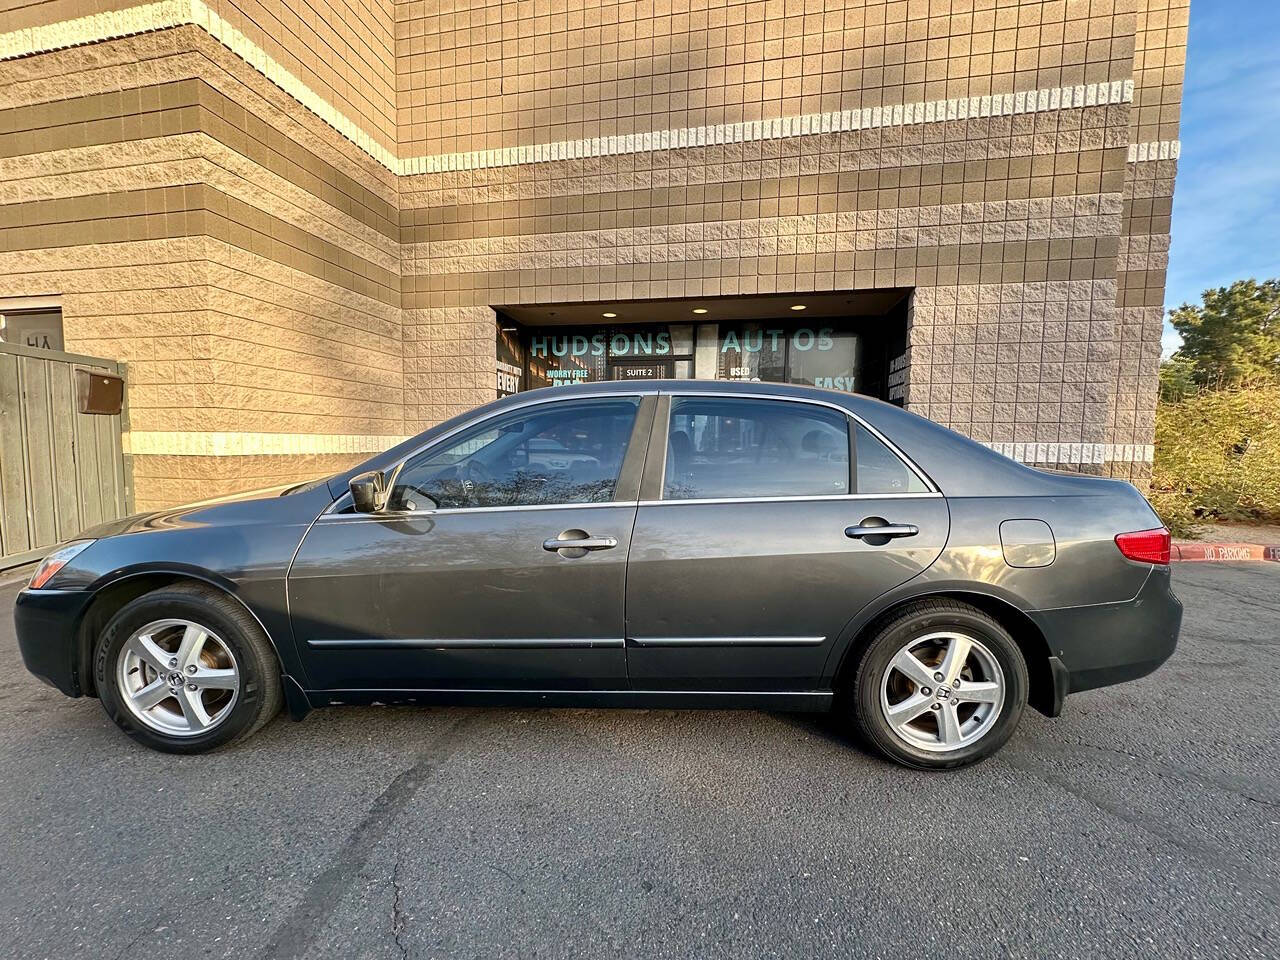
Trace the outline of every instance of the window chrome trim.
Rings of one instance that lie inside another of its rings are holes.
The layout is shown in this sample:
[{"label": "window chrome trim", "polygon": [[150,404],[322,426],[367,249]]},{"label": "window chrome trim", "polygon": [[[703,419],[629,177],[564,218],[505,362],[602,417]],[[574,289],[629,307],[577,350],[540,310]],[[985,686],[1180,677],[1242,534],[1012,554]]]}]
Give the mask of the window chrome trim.
[{"label": "window chrome trim", "polygon": [[[677,399],[709,397],[737,398],[752,400],[765,400],[805,404],[832,409],[855,421],[883,443],[928,489],[928,494],[942,495],[939,487],[894,443],[879,430],[849,408],[830,401],[765,393],[716,391],[685,392],[681,391],[664,391],[664,395]],[[868,497],[878,497],[882,495],[840,494],[817,497],[828,499],[853,496]],[[666,452],[664,448],[663,485],[661,493],[665,493],[666,464]],[[891,494],[883,496],[918,496],[927,494]],[[670,413],[664,430],[670,435]],[[689,500],[684,501],[664,500],[660,502],[694,502]]]},{"label": "window chrome trim", "polygon": [[899,499],[941,499],[943,494],[935,492],[918,492],[920,493],[811,495],[758,497],[694,498],[684,499],[643,500],[637,502],[640,507],[688,505],[698,505],[744,503],[824,502]]},{"label": "window chrome trim", "polygon": [[307,640],[307,645],[314,649],[449,649],[454,648],[477,649],[551,648],[618,648],[626,645],[623,638],[363,638],[341,639],[317,638]]},{"label": "window chrome trim", "polygon": [[758,636],[756,637],[648,637],[644,638],[630,637],[629,642],[639,646],[662,646],[667,647],[690,646],[820,646],[828,638],[824,637]]},{"label": "window chrome trim", "polygon": [[383,511],[376,513],[354,513],[348,514],[332,512],[321,515],[316,522],[338,523],[347,522],[401,520],[463,514],[498,513],[504,512],[562,510],[617,507],[621,508],[638,507],[641,502],[634,500],[546,504],[508,505],[474,507],[437,508],[430,510],[402,511]]}]

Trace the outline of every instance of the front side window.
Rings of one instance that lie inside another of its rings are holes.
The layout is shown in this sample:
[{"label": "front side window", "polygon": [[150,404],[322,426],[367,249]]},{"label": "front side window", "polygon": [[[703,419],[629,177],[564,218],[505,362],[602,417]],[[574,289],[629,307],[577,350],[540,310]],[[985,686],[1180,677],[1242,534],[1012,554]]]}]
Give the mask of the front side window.
[{"label": "front side window", "polygon": [[633,429],[639,398],[612,399],[555,402],[491,419],[407,462],[396,478],[389,505],[392,510],[544,505],[611,502]]},{"label": "front side window", "polygon": [[668,500],[840,495],[849,493],[849,437],[846,417],[833,409],[797,402],[714,397],[674,399],[671,412],[663,498]]}]

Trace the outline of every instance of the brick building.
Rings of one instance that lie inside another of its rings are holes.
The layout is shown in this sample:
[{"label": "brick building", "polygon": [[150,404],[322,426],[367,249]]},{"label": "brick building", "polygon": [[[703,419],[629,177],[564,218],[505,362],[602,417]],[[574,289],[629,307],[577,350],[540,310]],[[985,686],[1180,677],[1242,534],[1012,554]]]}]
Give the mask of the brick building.
[{"label": "brick building", "polygon": [[0,309],[13,331],[54,326],[66,349],[128,362],[130,451],[139,506],[178,502],[340,468],[452,414],[515,388],[600,377],[708,376],[796,380],[879,394],[1029,462],[1142,477],[1149,471],[1188,0],[643,0],[298,0],[0,0]]}]

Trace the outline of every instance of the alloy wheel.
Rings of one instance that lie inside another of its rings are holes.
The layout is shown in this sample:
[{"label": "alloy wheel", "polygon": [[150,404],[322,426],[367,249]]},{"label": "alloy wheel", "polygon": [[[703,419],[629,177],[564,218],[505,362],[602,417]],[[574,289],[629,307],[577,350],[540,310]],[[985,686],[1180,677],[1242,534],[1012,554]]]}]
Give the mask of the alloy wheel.
[{"label": "alloy wheel", "polygon": [[1005,700],[1005,678],[997,659],[986,645],[970,634],[954,630],[933,632],[914,638],[900,648],[884,671],[880,686],[881,709],[893,733],[909,745],[930,752],[947,753],[969,747],[988,733],[998,720]]},{"label": "alloy wheel", "polygon": [[136,718],[153,730],[171,736],[190,737],[208,732],[229,717],[239,695],[240,673],[234,654],[218,635],[206,627],[186,619],[165,619],[151,622],[133,632],[121,648],[117,660],[117,682],[123,704]]}]

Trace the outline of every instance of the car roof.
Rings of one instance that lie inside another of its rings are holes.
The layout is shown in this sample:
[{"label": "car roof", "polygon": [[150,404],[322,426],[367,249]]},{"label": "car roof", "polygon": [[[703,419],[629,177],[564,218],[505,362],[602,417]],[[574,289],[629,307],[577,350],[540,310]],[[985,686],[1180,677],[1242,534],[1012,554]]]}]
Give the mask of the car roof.
[{"label": "car roof", "polygon": [[807,399],[830,403],[856,410],[865,405],[883,403],[873,398],[831,389],[796,384],[754,381],[663,379],[638,381],[603,381],[549,386],[521,392],[498,402],[505,405],[508,400],[513,405],[552,398],[571,398],[576,396],[620,394],[627,395],[666,393],[694,394],[698,393],[719,394],[768,395],[791,399]]}]

